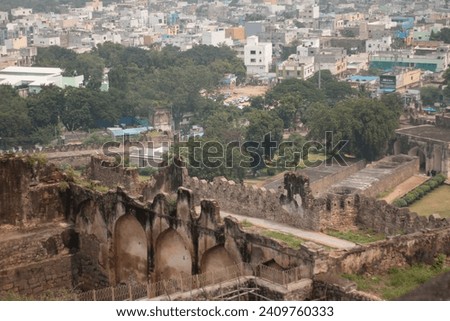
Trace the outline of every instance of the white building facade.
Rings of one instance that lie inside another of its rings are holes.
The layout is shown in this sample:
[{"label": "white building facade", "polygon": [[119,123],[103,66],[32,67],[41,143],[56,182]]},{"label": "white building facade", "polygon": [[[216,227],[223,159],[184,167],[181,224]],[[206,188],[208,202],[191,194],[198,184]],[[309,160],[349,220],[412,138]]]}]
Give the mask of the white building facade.
[{"label": "white building facade", "polygon": [[244,47],[244,62],[247,69],[247,75],[266,74],[269,72],[269,68],[272,63],[272,43],[260,43],[257,36],[251,36],[247,38],[247,43]]}]

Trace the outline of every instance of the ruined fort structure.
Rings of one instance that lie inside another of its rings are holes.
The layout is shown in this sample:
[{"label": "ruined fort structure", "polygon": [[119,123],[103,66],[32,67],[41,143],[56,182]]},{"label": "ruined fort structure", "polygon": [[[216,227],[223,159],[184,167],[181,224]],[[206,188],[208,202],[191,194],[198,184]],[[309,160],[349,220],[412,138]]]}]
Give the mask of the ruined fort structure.
[{"label": "ruined fort structure", "polygon": [[[350,286],[323,276],[372,271],[385,271],[391,267],[431,261],[439,253],[450,254],[450,231],[448,220],[433,216],[426,218],[359,194],[326,194],[317,199],[312,194],[308,177],[295,173],[285,174],[283,191],[265,190],[238,184],[219,178],[209,183],[187,176],[183,168],[172,166],[160,171],[157,177],[142,186],[134,185],[135,173],[109,166],[99,166],[101,160],[93,158],[89,170],[91,175],[109,188],[108,192],[96,189],[97,184],[83,184],[35,157],[23,157],[8,155],[0,158],[0,295],[12,291],[26,295],[40,295],[49,290],[74,289],[83,291],[127,284],[147,284],[147,290],[152,291],[150,284],[186,278],[216,271],[220,268],[243,264],[247,267],[281,271],[283,290],[271,281],[272,288],[253,271],[245,284],[264,288],[265,297],[283,299],[345,298],[370,300]],[[225,212],[263,218],[313,230],[366,227],[391,235],[388,240],[344,250],[328,248],[306,241],[295,249],[257,233],[244,230],[235,219],[226,216]]]},{"label": "ruined fort structure", "polygon": [[420,161],[420,167],[422,171],[428,174],[432,172],[442,173],[449,177],[450,173],[450,110],[447,108],[443,113],[436,115],[435,125],[422,125],[396,130],[397,139],[394,145],[394,153],[399,154],[401,153],[419,157]]}]

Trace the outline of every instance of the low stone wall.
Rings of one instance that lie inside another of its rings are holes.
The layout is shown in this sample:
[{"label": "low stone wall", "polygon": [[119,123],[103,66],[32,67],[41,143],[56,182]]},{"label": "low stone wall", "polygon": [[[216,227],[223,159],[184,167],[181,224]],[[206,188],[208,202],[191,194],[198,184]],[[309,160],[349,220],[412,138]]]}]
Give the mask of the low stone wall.
[{"label": "low stone wall", "polygon": [[[97,150],[102,148],[102,145],[98,144],[85,145],[81,144],[74,144],[72,145],[66,145],[50,147],[30,149],[26,149],[14,150],[11,152],[15,153],[15,152],[27,155],[29,154],[42,153],[62,153],[67,152],[82,151]],[[7,152],[3,151],[0,154],[0,155],[9,153],[10,151]]]},{"label": "low stone wall", "polygon": [[[364,228],[391,235],[402,233],[412,233],[425,228],[434,229],[450,225],[450,220],[433,215],[429,217],[419,216],[408,209],[401,209],[389,204],[384,201],[358,194],[325,194],[317,198],[313,197],[308,178],[296,173],[287,173],[285,177],[285,188],[283,192],[236,183],[223,178],[216,178],[211,182],[190,177],[186,177],[184,186],[192,190],[194,194],[195,204],[201,199],[214,199],[218,201],[222,211],[241,215],[270,220],[309,230],[325,230],[329,229],[344,230]],[[416,161],[405,164],[403,175],[408,175],[416,165]],[[402,180],[399,175],[397,179]]]},{"label": "low stone wall", "polygon": [[64,189],[61,189],[60,183],[64,181],[64,175],[56,169],[55,165],[50,165],[42,164],[46,161],[31,157],[21,157],[13,155],[8,155],[0,159],[0,224],[20,225],[36,223],[42,223],[50,221],[54,219],[64,217]]},{"label": "low stone wall", "polygon": [[[365,160],[361,160],[348,166],[341,166],[339,171],[331,175],[327,175],[321,179],[311,182],[310,186],[314,196],[316,197],[321,194],[326,193],[329,188],[335,183],[342,180],[364,168],[365,168],[366,164]],[[338,164],[334,166],[339,166]]]},{"label": "low stone wall", "polygon": [[5,267],[10,267],[25,264],[34,263],[51,258],[68,251],[62,238],[62,234],[56,227],[51,234],[49,231],[36,232],[28,234],[24,232],[25,236],[15,237],[0,243],[0,266]]},{"label": "low stone wall", "polygon": [[389,235],[408,233],[413,233],[425,229],[433,229],[450,226],[450,220],[446,218],[441,218],[437,215],[431,215],[428,217],[420,216],[406,208],[399,208],[384,201],[362,196],[361,197],[355,196],[355,201],[358,205],[358,212],[356,220],[356,224],[359,226]]},{"label": "low stone wall", "polygon": [[356,289],[356,284],[350,281],[342,279],[342,278],[326,276],[317,276],[313,282],[312,298],[316,300],[329,301],[376,301],[380,299],[377,297],[364,292],[358,291]]},{"label": "low stone wall", "polygon": [[69,290],[73,289],[73,275],[76,275],[72,269],[72,255],[65,255],[67,256],[53,258],[39,262],[12,268],[0,270],[0,296],[8,295],[8,293],[16,293],[21,295],[38,297],[49,292],[65,289]]},{"label": "low stone wall", "polygon": [[[405,162],[400,165],[396,166],[394,172],[387,176],[374,183],[367,189],[362,192],[362,194],[368,197],[376,198],[379,194],[384,192],[390,190],[406,180],[419,172],[419,158],[415,157],[415,158]],[[397,155],[390,158],[394,161],[398,158],[407,158],[407,155]],[[393,163],[395,167],[395,163],[395,162]]]},{"label": "low stone wall", "polygon": [[[79,274],[77,286],[80,290],[88,290],[101,288],[109,286],[110,283],[105,266],[102,266],[101,253],[100,247],[101,245],[95,237],[89,235],[81,234],[80,237],[80,251],[75,255],[74,264],[82,273]],[[106,265],[106,262],[102,263]]]},{"label": "low stone wall", "polygon": [[88,179],[100,181],[104,185],[113,188],[120,186],[124,187],[127,191],[133,194],[140,193],[140,188],[139,175],[136,168],[128,168],[116,164],[109,158],[92,156],[88,171]]},{"label": "low stone wall", "polygon": [[389,240],[381,241],[366,245],[361,246],[344,251],[335,251],[333,255],[334,259],[329,264],[330,269],[337,274],[346,273],[355,273],[359,274],[368,273],[372,274],[385,272],[394,267],[402,267],[420,263],[433,264],[435,257],[441,253],[450,256],[450,227],[438,230],[421,232],[395,237]]}]

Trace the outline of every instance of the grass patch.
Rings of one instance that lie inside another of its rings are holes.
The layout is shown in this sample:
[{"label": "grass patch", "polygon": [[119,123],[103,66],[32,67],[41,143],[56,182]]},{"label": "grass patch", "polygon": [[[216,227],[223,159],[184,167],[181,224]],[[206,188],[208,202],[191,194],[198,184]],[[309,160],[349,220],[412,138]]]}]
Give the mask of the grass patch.
[{"label": "grass patch", "polygon": [[253,224],[247,220],[244,220],[240,222],[241,226],[244,228],[248,228],[253,227]]},{"label": "grass patch", "polygon": [[373,231],[369,230],[347,231],[326,230],[326,234],[341,239],[361,244],[370,243],[385,239],[385,234],[377,233]]},{"label": "grass patch", "polygon": [[389,270],[388,273],[382,275],[366,276],[351,274],[344,274],[343,277],[356,283],[358,290],[374,294],[386,300],[393,300],[411,291],[427,281],[442,273],[450,271],[450,267],[445,267],[437,268],[434,264],[433,266],[425,265],[414,265],[414,266],[399,269],[395,268]]},{"label": "grass patch", "polygon": [[288,234],[276,231],[268,230],[264,230],[261,234],[267,237],[273,238],[274,239],[279,240],[287,244],[289,247],[294,248],[299,248],[302,243],[303,240],[291,234]]},{"label": "grass patch", "polygon": [[420,215],[427,216],[435,213],[440,215],[442,217],[450,218],[450,186],[446,185],[442,185],[426,195],[421,199],[416,201],[411,205],[409,207],[410,210]]}]

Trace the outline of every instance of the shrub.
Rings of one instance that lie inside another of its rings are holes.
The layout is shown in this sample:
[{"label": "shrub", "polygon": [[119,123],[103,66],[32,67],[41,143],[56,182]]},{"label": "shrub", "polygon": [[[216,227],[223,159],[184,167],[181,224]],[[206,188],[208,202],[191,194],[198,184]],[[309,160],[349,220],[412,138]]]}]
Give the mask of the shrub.
[{"label": "shrub", "polygon": [[420,186],[416,188],[412,191],[412,192],[416,194],[417,194],[417,199],[418,199],[422,198],[425,194],[425,193],[420,187]]},{"label": "shrub", "polygon": [[419,193],[415,190],[414,190],[410,192],[413,196],[415,201],[417,199],[420,197]]},{"label": "shrub", "polygon": [[411,192],[405,195],[404,199],[407,203],[408,205],[413,203],[416,199],[416,195],[415,195]]},{"label": "shrub", "polygon": [[438,174],[437,173],[436,178],[441,184],[444,183],[447,178],[444,174]]},{"label": "shrub", "polygon": [[439,174],[437,175],[433,178],[440,186],[446,179],[446,178],[443,174]]},{"label": "shrub", "polygon": [[405,207],[409,204],[402,198],[400,198],[395,200],[394,199],[393,205],[399,207]]},{"label": "shrub", "polygon": [[418,188],[421,188],[425,193],[425,194],[429,192],[430,192],[431,189],[429,185],[423,184],[425,185],[422,185]]},{"label": "shrub", "polygon": [[435,180],[431,179],[426,183],[430,188],[431,190],[435,188],[437,186],[438,186],[437,182]]},{"label": "shrub", "polygon": [[158,171],[157,170],[157,169],[153,167],[146,167],[142,168],[139,168],[138,171],[139,175],[144,176],[151,176]]}]

